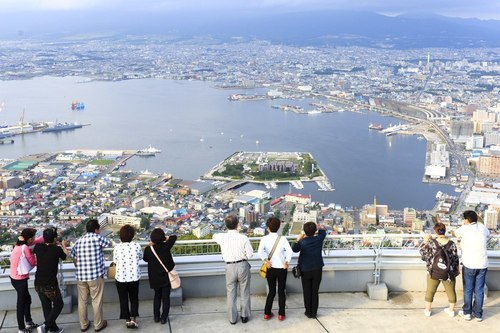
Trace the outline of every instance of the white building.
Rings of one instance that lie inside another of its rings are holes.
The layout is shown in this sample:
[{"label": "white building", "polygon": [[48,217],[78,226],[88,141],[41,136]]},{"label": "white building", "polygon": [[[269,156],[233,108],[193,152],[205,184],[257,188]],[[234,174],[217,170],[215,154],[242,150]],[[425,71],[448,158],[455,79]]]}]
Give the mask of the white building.
[{"label": "white building", "polygon": [[484,146],[484,137],[481,135],[475,135],[467,139],[466,144],[466,150],[470,150],[483,148]]},{"label": "white building", "polygon": [[485,212],[485,217],[484,222],[486,226],[488,229],[497,230],[498,224],[498,220],[499,214],[497,210],[491,204]]},{"label": "white building", "polygon": [[137,217],[130,216],[124,215],[116,215],[105,213],[100,216],[98,220],[101,227],[103,227],[109,224],[124,225],[128,224],[134,226],[138,228],[140,227],[141,218]]},{"label": "white building", "polygon": [[200,239],[204,237],[210,233],[210,230],[209,225],[200,225],[192,230],[193,235]]}]

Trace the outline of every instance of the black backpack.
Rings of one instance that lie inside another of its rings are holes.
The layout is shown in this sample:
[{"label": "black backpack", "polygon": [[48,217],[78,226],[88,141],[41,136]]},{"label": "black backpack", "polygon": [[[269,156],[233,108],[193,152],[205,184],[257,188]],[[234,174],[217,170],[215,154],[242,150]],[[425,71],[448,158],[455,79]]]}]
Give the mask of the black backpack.
[{"label": "black backpack", "polygon": [[434,238],[433,240],[437,249],[433,259],[432,265],[429,272],[432,279],[439,280],[448,280],[451,278],[450,273],[451,268],[450,267],[450,260],[448,255],[448,251],[450,246],[452,242],[449,242],[442,247]]}]

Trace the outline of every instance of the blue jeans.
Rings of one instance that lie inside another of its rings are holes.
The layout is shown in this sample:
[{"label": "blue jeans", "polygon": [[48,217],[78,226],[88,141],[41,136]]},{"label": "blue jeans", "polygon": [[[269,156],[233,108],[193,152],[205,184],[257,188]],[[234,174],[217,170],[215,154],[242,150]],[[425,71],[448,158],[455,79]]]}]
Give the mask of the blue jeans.
[{"label": "blue jeans", "polygon": [[[482,318],[483,314],[483,310],[484,290],[487,268],[481,269],[470,269],[464,266],[463,267],[462,273],[463,285],[464,301],[463,310],[464,314],[471,314],[476,318]],[[474,303],[473,300],[473,293],[474,295]]]}]

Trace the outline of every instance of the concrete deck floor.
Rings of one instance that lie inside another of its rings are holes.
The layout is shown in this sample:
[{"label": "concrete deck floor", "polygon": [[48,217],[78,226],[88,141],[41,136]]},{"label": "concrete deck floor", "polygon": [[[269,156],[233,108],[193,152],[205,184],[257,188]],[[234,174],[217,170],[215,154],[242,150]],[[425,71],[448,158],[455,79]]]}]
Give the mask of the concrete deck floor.
[{"label": "concrete deck floor", "polygon": [[[273,309],[275,317],[268,321],[263,321],[263,311],[265,300],[263,295],[252,296],[252,315],[248,323],[244,324],[239,321],[236,325],[229,325],[226,312],[226,299],[222,297],[196,298],[186,299],[182,306],[171,307],[170,317],[172,332],[202,333],[209,332],[298,332],[302,333],[339,332],[421,332],[438,330],[442,332],[496,332],[500,324],[500,291],[490,292],[485,302],[483,322],[477,322],[473,319],[469,323],[458,316],[453,318],[449,317],[442,311],[447,304],[446,295],[442,291],[436,295],[432,317],[423,316],[424,293],[415,292],[399,293],[391,293],[388,301],[370,301],[365,293],[330,293],[320,294],[320,307],[317,320],[305,318],[302,303],[302,294],[288,294],[286,318],[283,322],[277,321],[277,309]],[[139,310],[141,315],[138,319],[139,331],[158,332],[169,332],[168,325],[155,324],[152,317],[152,301],[141,301]],[[127,331],[123,320],[119,320],[119,303],[104,303],[104,318],[108,320],[108,327],[101,332],[114,333]],[[70,314],[62,314],[58,320],[58,324],[63,327],[66,333],[80,333],[76,306],[72,306],[74,311]],[[0,316],[1,324],[0,328],[1,332],[17,332],[15,311],[1,311]],[[40,307],[32,310],[35,322],[42,322],[43,316]],[[457,313],[461,306],[462,299],[460,294],[457,306]],[[275,308],[277,307],[277,299],[275,299]],[[87,332],[94,332],[92,328]]]}]

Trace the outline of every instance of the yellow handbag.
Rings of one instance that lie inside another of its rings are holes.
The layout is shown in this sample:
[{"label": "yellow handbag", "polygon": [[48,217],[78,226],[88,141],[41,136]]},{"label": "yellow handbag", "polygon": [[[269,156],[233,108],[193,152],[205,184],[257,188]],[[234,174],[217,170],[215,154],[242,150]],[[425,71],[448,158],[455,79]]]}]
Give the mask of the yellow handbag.
[{"label": "yellow handbag", "polygon": [[[268,270],[265,260],[264,262],[260,268],[259,275],[260,277],[265,279],[267,276],[267,270]],[[270,260],[272,257],[279,241],[281,236],[278,236],[270,253],[267,259],[268,260]]]},{"label": "yellow handbag", "polygon": [[266,262],[265,262],[261,265],[259,273],[259,276],[262,278],[266,278],[267,274],[267,269]]}]

